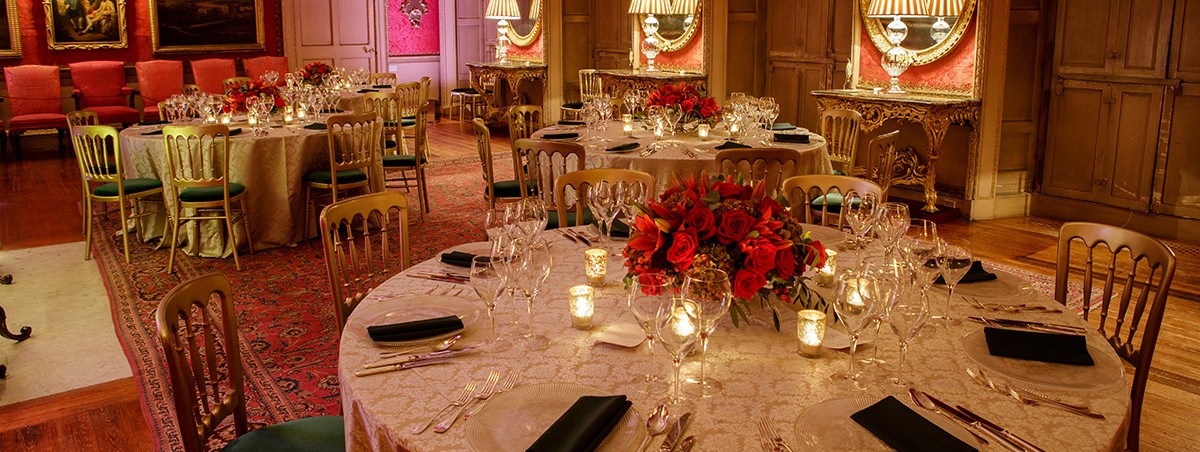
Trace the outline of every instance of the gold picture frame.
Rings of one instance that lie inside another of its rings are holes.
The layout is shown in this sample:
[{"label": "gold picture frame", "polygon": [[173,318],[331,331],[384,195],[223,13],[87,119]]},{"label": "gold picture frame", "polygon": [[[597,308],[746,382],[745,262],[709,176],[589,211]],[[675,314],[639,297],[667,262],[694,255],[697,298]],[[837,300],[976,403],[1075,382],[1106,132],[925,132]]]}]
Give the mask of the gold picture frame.
[{"label": "gold picture frame", "polygon": [[[953,50],[962,38],[974,15],[975,5],[975,0],[963,0],[961,11],[946,38],[924,49],[913,49],[911,66],[918,66],[925,65],[936,61]],[[868,8],[871,2],[867,0],[859,0],[860,15],[867,30],[868,35],[879,51],[885,54],[894,46],[885,37],[885,26],[882,22],[886,20],[867,17]]]},{"label": "gold picture frame", "polygon": [[0,22],[8,24],[8,34],[0,33],[0,58],[19,58],[23,56],[22,49],[22,43],[20,31],[17,4],[17,0],[7,0],[4,8],[0,9],[4,17]]},{"label": "gold picture frame", "polygon": [[149,13],[152,42],[152,52],[156,54],[169,53],[236,51],[265,51],[265,26],[262,0],[234,0],[217,4],[198,2],[191,0],[149,0]]},{"label": "gold picture frame", "polygon": [[[128,47],[128,36],[126,14],[126,0],[100,0],[96,2],[85,2],[81,0],[43,0],[43,6],[45,11],[48,47],[53,50],[78,49],[86,50],[99,49],[124,48]],[[10,0],[9,15],[15,13]]]}]

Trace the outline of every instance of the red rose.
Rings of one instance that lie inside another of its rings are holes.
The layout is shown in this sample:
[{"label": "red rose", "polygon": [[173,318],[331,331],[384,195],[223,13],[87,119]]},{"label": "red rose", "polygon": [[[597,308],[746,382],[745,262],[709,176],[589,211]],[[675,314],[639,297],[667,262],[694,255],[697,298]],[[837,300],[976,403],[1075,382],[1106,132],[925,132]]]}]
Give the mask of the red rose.
[{"label": "red rose", "polygon": [[718,241],[725,245],[731,245],[740,241],[750,232],[755,220],[753,217],[741,210],[735,210],[722,215],[719,226],[717,231]]},{"label": "red rose", "polygon": [[681,110],[685,113],[690,113],[693,109],[695,105],[693,100],[689,99],[681,102]]},{"label": "red rose", "polygon": [[668,261],[674,264],[677,271],[683,272],[690,268],[693,262],[698,245],[698,241],[695,233],[688,230],[681,230],[673,233],[673,242],[666,256]]},{"label": "red rose", "polygon": [[702,205],[695,205],[687,214],[684,220],[684,225],[688,228],[694,231],[699,240],[706,240],[712,238],[716,233],[715,215],[706,207]]},{"label": "red rose", "polygon": [[735,276],[732,289],[734,297],[745,300],[749,299],[760,289],[766,284],[765,276],[749,270],[744,269],[738,271]]},{"label": "red rose", "polygon": [[722,181],[723,182],[718,182],[713,185],[713,189],[718,192],[722,199],[737,197],[741,194],[743,188],[741,185]]},{"label": "red rose", "polygon": [[825,248],[820,241],[813,241],[808,244],[806,256],[806,264],[817,268],[821,268],[824,266],[826,258],[826,253]]},{"label": "red rose", "polygon": [[775,267],[776,253],[775,248],[771,245],[769,241],[764,240],[752,239],[746,251],[747,255],[744,262],[745,268],[760,274],[764,275]]},{"label": "red rose", "polygon": [[644,294],[653,296],[661,294],[662,290],[663,277],[664,275],[660,273],[644,273],[634,276],[635,280],[639,283],[639,286]]},{"label": "red rose", "polygon": [[779,277],[785,279],[789,279],[793,277],[795,273],[796,259],[792,248],[788,248],[779,251],[776,255],[775,260],[775,266]]}]

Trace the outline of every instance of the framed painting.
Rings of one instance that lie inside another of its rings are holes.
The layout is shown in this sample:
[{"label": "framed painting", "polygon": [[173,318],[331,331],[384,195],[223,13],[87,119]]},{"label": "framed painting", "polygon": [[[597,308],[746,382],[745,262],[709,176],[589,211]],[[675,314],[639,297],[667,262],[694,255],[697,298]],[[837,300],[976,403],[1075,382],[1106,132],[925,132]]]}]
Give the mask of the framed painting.
[{"label": "framed painting", "polygon": [[22,44],[18,19],[17,0],[6,0],[3,8],[0,8],[0,12],[3,16],[0,20],[0,24],[7,24],[7,32],[0,32],[0,58],[15,57],[22,57]]},{"label": "framed painting", "polygon": [[218,2],[199,2],[192,0],[149,0],[153,53],[209,52],[225,51],[264,50],[264,21],[262,0],[225,0]]},{"label": "framed painting", "polygon": [[48,47],[55,50],[70,49],[88,49],[127,48],[128,38],[126,20],[126,0],[42,0],[45,11]]}]

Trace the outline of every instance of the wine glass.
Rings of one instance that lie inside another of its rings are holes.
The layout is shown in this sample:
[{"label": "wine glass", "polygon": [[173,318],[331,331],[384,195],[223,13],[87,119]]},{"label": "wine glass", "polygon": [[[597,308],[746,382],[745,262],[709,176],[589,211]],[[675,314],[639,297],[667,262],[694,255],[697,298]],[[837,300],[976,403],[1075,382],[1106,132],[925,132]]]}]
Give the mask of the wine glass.
[{"label": "wine glass", "polygon": [[[471,265],[469,281],[471,286],[487,307],[491,334],[488,345],[489,350],[500,351],[508,349],[508,344],[502,341],[497,332],[494,314],[497,299],[505,287],[505,282],[497,270],[492,264],[493,260],[492,256],[473,256]],[[496,262],[504,260],[499,258]]]},{"label": "wine glass", "polygon": [[509,213],[510,219],[508,220],[513,226],[513,232],[527,238],[531,238],[542,232],[545,228],[548,222],[547,205],[543,199],[536,197],[527,197],[515,203]]},{"label": "wine glass", "polygon": [[484,224],[485,232],[494,250],[499,241],[501,236],[511,234],[512,228],[512,224],[507,222],[508,206],[501,206],[492,208],[487,210]]},{"label": "wine glass", "polygon": [[945,323],[952,325],[962,324],[960,320],[952,318],[951,311],[951,304],[956,286],[970,269],[973,259],[969,242],[964,240],[958,246],[952,245],[943,240],[939,240],[937,263],[948,290],[948,294],[944,312],[940,319]]},{"label": "wine glass", "polygon": [[842,207],[844,219],[854,236],[844,242],[842,249],[851,250],[863,247],[867,241],[866,236],[871,229],[875,227],[877,217],[877,208],[879,204],[879,196],[873,193],[854,193],[846,194]]},{"label": "wine glass", "polygon": [[875,278],[867,273],[853,270],[839,273],[833,305],[835,312],[847,329],[851,339],[849,366],[847,372],[838,372],[831,375],[830,380],[834,382],[849,382],[857,389],[865,389],[861,382],[861,376],[855,369],[855,355],[861,333],[874,317],[875,299],[872,295]]},{"label": "wine glass", "polygon": [[900,297],[889,312],[887,321],[899,339],[900,351],[900,359],[896,375],[889,380],[897,386],[903,386],[908,383],[904,377],[905,359],[909,343],[918,333],[924,325],[929,315],[928,303],[922,295],[914,294],[915,290],[909,290],[908,296]]},{"label": "wine glass", "polygon": [[911,220],[909,235],[898,242],[901,252],[912,266],[919,297],[927,303],[928,290],[941,273],[937,263],[938,247],[938,238],[936,224],[930,220],[922,219]]},{"label": "wine glass", "polygon": [[514,249],[512,258],[510,272],[517,270],[515,275],[518,281],[518,285],[527,301],[527,333],[525,337],[525,349],[530,350],[541,350],[549,346],[549,339],[544,336],[535,334],[533,330],[533,303],[543,284],[549,276],[553,261],[547,241],[526,238],[512,240]]},{"label": "wine glass", "polygon": [[875,277],[875,283],[871,287],[870,296],[874,297],[875,315],[871,322],[874,327],[874,340],[876,345],[872,347],[872,357],[863,359],[861,362],[868,365],[877,366],[887,363],[879,355],[880,332],[882,324],[886,321],[892,307],[898,298],[898,294],[912,284],[913,278],[911,268],[906,261],[889,258],[885,258],[882,263],[864,263],[864,271]]},{"label": "wine glass", "polygon": [[876,228],[877,234],[882,242],[886,256],[893,257],[899,239],[905,235],[910,224],[910,219],[908,207],[906,204],[895,202],[889,202],[880,204]]},{"label": "wine glass", "polygon": [[683,358],[691,352],[699,336],[700,326],[700,321],[697,310],[693,307],[689,307],[689,302],[681,298],[672,298],[665,301],[659,309],[656,316],[656,330],[659,341],[671,356],[673,367],[673,376],[671,390],[667,398],[660,400],[659,404],[668,405],[668,411],[682,413],[694,410],[694,403],[684,397],[682,386],[681,369]]},{"label": "wine glass", "polygon": [[607,248],[607,244],[611,242],[611,223],[609,219],[614,211],[617,211],[616,204],[617,200],[614,196],[613,190],[611,184],[606,180],[599,180],[588,186],[587,201],[593,217],[601,229],[600,234],[602,248]]},{"label": "wine glass", "polygon": [[[628,287],[627,302],[630,312],[646,335],[647,357],[651,367],[655,365],[653,353],[657,330],[655,321],[659,308],[667,301],[677,296],[677,287],[672,276],[662,273],[650,272],[633,276]],[[652,371],[635,377],[634,383],[642,382],[646,384],[647,391],[654,391],[653,383],[661,381],[658,375]]]},{"label": "wine glass", "polygon": [[697,309],[700,329],[699,334],[701,361],[699,380],[690,380],[689,383],[697,383],[700,387],[701,397],[710,397],[723,391],[723,385],[720,381],[708,377],[706,373],[706,360],[709,338],[719,323],[728,313],[732,299],[730,281],[727,273],[718,269],[692,269],[684,278],[682,294],[684,300],[693,303],[686,306],[693,306]]}]

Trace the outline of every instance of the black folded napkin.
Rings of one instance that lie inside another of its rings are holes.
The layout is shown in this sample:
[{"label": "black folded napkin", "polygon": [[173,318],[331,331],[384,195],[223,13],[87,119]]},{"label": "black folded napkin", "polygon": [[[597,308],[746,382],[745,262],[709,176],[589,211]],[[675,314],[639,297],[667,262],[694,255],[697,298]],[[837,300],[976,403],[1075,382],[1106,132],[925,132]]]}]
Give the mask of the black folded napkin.
[{"label": "black folded napkin", "polygon": [[164,132],[160,129],[157,130],[155,130],[147,132],[143,132],[142,135],[160,135]]},{"label": "black folded napkin", "polygon": [[796,126],[786,122],[782,123],[775,123],[771,126],[771,130],[793,130],[797,128]]},{"label": "black folded napkin", "polygon": [[[443,253],[440,257],[441,262],[451,265],[462,267],[470,267],[473,259],[477,255],[458,251],[453,251],[448,253]],[[490,263],[490,258],[488,260]]]},{"label": "black folded napkin", "polygon": [[575,138],[579,137],[579,134],[574,132],[564,132],[562,133],[546,133],[541,136],[542,139],[560,139]]},{"label": "black folded napkin", "polygon": [[368,326],[367,331],[372,340],[384,342],[392,342],[416,340],[440,335],[463,329],[462,321],[456,315],[443,317],[384,325]]},{"label": "black folded napkin", "polygon": [[618,220],[613,222],[612,226],[611,237],[626,238],[630,237],[630,226],[623,222]]},{"label": "black folded napkin", "polygon": [[325,130],[327,129],[327,125],[325,123],[321,123],[317,122],[318,123],[313,123],[305,126],[302,128],[313,130]]},{"label": "black folded napkin", "polygon": [[377,89],[371,89],[365,88],[357,91],[359,93],[364,93],[379,92],[379,90]]},{"label": "black folded napkin", "polygon": [[544,452],[593,451],[603,442],[620,421],[631,405],[624,395],[606,397],[594,396],[582,396],[526,450],[528,452]]},{"label": "black folded napkin", "polygon": [[1095,365],[1086,345],[1086,337],[1078,335],[1062,334],[984,327],[985,338],[991,355],[1008,357],[1027,360],[1087,366]]},{"label": "black folded napkin", "polygon": [[562,120],[558,121],[559,126],[560,125],[586,125],[586,122],[582,121],[572,120]]},{"label": "black folded napkin", "polygon": [[726,142],[714,148],[724,150],[729,149],[733,149],[752,148],[752,146],[747,145],[743,144],[733,141],[726,141]]},{"label": "black folded napkin", "polygon": [[637,148],[641,145],[637,142],[631,142],[624,144],[607,148],[606,151],[609,152],[623,152],[632,150]]},{"label": "black folded napkin", "polygon": [[140,126],[145,126],[156,125],[167,124],[170,122],[163,120],[160,120],[156,121],[147,121],[141,122],[136,125]]},{"label": "black folded napkin", "polygon": [[892,396],[888,397],[852,415],[851,418],[897,451],[973,451],[977,450],[915,412]]},{"label": "black folded napkin", "polygon": [[[985,270],[982,265],[981,261],[976,260],[972,262],[971,266],[959,282],[959,284],[966,283],[970,283],[996,280],[998,276]],[[935,284],[945,284],[945,280],[941,275],[935,280]]]},{"label": "black folded napkin", "polygon": [[808,143],[810,142],[808,134],[789,134],[777,133],[773,135],[776,142],[799,143]]},{"label": "black folded napkin", "polygon": [[376,85],[372,85],[372,88],[391,88],[394,86],[390,84],[378,84]]},{"label": "black folded napkin", "polygon": [[238,135],[243,132],[242,128],[235,128],[229,130],[228,136],[234,136]]}]

